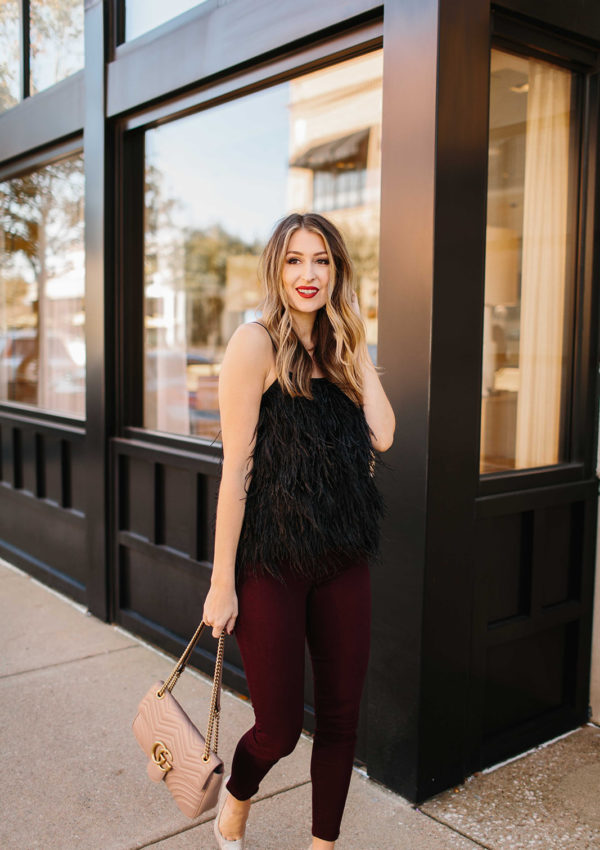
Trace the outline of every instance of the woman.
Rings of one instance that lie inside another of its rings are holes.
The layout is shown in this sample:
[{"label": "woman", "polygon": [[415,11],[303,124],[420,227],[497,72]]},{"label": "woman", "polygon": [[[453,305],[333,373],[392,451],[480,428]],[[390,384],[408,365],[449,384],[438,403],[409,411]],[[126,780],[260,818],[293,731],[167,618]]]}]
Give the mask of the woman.
[{"label": "woman", "polygon": [[333,224],[318,214],[291,214],[278,223],[261,257],[259,273],[266,291],[261,320],[237,327],[226,349],[219,380],[223,462],[216,515],[214,566],[202,617],[215,637],[235,631],[255,714],[255,723],[237,743],[230,776],[224,781],[213,829],[220,848],[241,848],[251,800],[268,769],[294,749],[303,726],[304,646],[308,640],[314,677],[316,727],[311,760],[312,800],[312,850],[335,847],[352,771],[360,702],[369,654],[371,597],[369,559],[379,555],[379,521],[386,509],[374,482],[375,463],[392,442],[396,419],[368,353],[353,280],[353,268],[341,234]]}]

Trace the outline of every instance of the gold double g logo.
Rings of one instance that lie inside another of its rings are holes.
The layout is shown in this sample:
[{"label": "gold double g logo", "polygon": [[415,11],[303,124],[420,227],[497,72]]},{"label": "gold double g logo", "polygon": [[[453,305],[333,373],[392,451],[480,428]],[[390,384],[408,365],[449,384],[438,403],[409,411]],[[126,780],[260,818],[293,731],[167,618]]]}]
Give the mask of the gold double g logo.
[{"label": "gold double g logo", "polygon": [[173,766],[172,761],[172,754],[162,741],[156,741],[152,749],[152,760],[159,768],[165,772],[171,770]]}]

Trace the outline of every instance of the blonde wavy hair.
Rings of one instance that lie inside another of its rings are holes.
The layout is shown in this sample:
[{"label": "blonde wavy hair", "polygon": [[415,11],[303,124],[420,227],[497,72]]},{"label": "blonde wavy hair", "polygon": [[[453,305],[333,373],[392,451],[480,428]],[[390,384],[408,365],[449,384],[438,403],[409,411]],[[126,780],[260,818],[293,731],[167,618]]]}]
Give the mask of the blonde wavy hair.
[{"label": "blonde wavy hair", "polygon": [[333,223],[317,213],[293,213],[281,219],[276,225],[259,259],[258,274],[265,293],[260,305],[262,322],[270,332],[277,349],[275,365],[278,380],[282,390],[293,396],[313,397],[311,387],[312,359],[294,329],[282,275],[290,238],[295,231],[302,229],[321,235],[329,260],[330,273],[326,304],[316,312],[312,335],[314,345],[313,358],[326,378],[337,385],[358,405],[363,404],[363,390],[362,371],[367,362],[366,329],[363,321],[351,307],[355,280],[354,267],[341,233]]}]

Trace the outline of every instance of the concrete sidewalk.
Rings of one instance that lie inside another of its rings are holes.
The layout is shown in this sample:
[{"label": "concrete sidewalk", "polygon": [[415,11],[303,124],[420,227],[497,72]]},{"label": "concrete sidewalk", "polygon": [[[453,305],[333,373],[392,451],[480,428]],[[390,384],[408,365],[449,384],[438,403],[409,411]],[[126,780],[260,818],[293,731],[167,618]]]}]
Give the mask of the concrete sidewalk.
[{"label": "concrete sidewalk", "polygon": [[[0,712],[3,774],[0,843],[1,850],[127,850],[152,846],[165,850],[214,850],[213,812],[192,822],[179,812],[163,785],[151,783],[145,772],[145,759],[130,730],[137,704],[152,682],[169,674],[173,660],[116,627],[104,623],[10,565],[0,562]],[[589,725],[495,769],[478,775],[417,807],[354,770],[339,841],[339,850],[467,850],[471,848],[526,848],[578,850],[600,848],[600,728]],[[293,754],[282,760],[268,773],[253,804],[247,830],[247,850],[306,850],[310,841],[310,738],[303,735]],[[249,702],[224,689],[219,753],[228,767],[238,738],[253,724],[253,711]],[[207,718],[212,679],[190,670],[181,678],[176,695],[193,718]]]}]

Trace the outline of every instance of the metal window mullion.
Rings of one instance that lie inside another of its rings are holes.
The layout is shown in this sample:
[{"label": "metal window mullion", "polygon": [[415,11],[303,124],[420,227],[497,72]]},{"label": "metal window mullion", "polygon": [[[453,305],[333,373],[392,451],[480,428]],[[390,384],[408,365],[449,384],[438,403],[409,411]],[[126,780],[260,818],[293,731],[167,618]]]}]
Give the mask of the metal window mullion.
[{"label": "metal window mullion", "polygon": [[20,0],[21,28],[21,99],[23,100],[30,95],[30,4],[29,0]]}]

